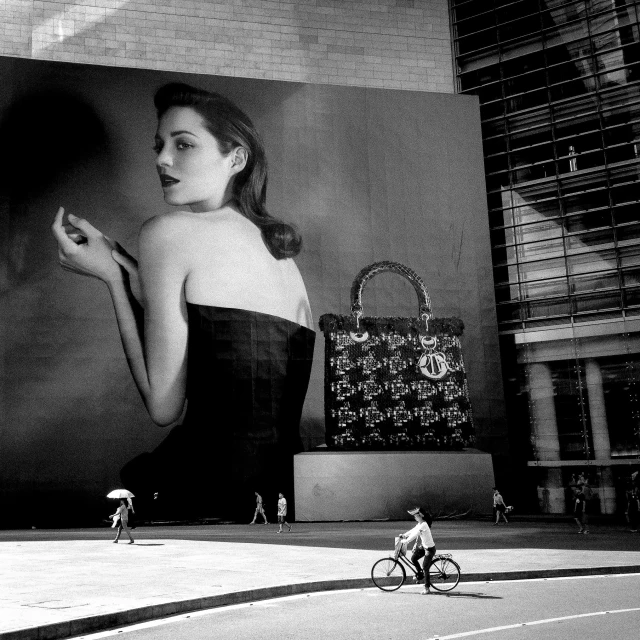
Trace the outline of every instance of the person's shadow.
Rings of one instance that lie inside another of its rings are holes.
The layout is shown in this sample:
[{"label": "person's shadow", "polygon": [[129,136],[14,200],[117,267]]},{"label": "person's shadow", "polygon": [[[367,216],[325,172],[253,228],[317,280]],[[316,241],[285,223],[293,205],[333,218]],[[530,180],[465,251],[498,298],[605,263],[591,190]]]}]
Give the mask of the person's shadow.
[{"label": "person's shadow", "polygon": [[[439,592],[432,589],[429,596],[440,596],[458,598],[492,599],[503,599],[502,597],[489,595],[483,593],[473,592],[457,592],[453,593],[449,592]],[[412,592],[406,591],[404,595],[424,595],[419,592]]]},{"label": "person's shadow", "polygon": [[502,597],[489,595],[483,593],[473,592],[457,592],[453,593],[433,592],[432,590],[432,595],[436,595],[441,596],[457,598],[465,598],[488,599],[503,599]]}]

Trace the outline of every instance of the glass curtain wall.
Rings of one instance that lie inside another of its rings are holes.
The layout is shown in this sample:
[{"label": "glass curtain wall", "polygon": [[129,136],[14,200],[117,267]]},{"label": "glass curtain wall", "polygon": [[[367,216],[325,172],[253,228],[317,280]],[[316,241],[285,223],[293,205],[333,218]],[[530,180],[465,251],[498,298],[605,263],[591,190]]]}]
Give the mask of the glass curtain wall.
[{"label": "glass curtain wall", "polygon": [[530,505],[550,512],[563,512],[571,506],[571,485],[586,479],[597,492],[591,509],[605,513],[623,512],[631,475],[640,465],[640,0],[449,0],[458,91],[479,96],[480,102],[497,310],[509,417],[511,448],[523,470]]}]

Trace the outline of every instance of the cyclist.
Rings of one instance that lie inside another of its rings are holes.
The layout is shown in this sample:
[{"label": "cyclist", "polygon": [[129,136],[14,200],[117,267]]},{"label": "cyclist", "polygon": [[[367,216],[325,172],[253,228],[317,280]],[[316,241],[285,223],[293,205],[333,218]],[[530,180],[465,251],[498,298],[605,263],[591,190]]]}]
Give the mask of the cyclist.
[{"label": "cyclist", "polygon": [[[435,544],[431,533],[430,526],[432,519],[429,513],[419,507],[416,507],[407,511],[413,516],[418,524],[406,533],[400,534],[400,538],[406,539],[408,543],[416,540],[412,553],[411,560],[417,570],[416,582],[421,582],[424,578],[425,582],[425,588],[421,593],[425,595],[431,593],[429,569],[432,559],[436,552]],[[424,557],[422,567],[420,564],[420,559]]]}]

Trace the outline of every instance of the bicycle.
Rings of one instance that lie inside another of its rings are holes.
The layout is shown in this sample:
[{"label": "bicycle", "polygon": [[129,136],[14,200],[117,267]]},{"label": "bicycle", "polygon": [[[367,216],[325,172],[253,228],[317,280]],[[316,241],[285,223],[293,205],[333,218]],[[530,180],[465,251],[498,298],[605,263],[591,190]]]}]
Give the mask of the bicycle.
[{"label": "bicycle", "polygon": [[[399,589],[405,582],[407,575],[405,567],[409,568],[417,579],[418,573],[414,566],[406,556],[403,539],[397,538],[393,557],[383,558],[374,563],[371,572],[371,576],[374,583],[381,590],[390,592]],[[452,554],[438,554],[433,557],[429,570],[431,586],[439,592],[449,592],[457,586],[460,580],[460,567],[452,558]]]}]

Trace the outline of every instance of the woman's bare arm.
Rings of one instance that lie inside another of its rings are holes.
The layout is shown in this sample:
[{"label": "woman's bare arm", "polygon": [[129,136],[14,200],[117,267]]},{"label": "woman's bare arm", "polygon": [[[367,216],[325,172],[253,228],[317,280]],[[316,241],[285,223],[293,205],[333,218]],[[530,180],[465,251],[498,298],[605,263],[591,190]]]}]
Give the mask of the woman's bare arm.
[{"label": "woman's bare arm", "polygon": [[178,419],[184,406],[186,386],[187,328],[186,305],[183,294],[187,270],[185,256],[176,242],[181,231],[180,226],[173,217],[156,217],[143,225],[140,236],[140,274],[144,311],[144,330],[140,322],[139,308],[126,282],[119,264],[113,258],[113,247],[108,239],[84,219],[71,217],[73,225],[88,239],[86,243],[77,244],[65,232],[63,221],[64,211],[60,208],[52,228],[58,243],[61,264],[67,269],[103,280],[109,288],[125,353],[131,372],[151,418],[159,425],[167,425]]},{"label": "woman's bare arm", "polygon": [[188,325],[186,301],[184,295],[184,286],[188,273],[188,252],[184,250],[184,236],[186,232],[180,218],[169,215],[152,218],[143,225],[139,239],[140,277],[144,308],[144,349],[146,364],[148,390],[143,396],[150,415],[157,424],[166,425],[178,419],[184,406],[186,391]]}]

